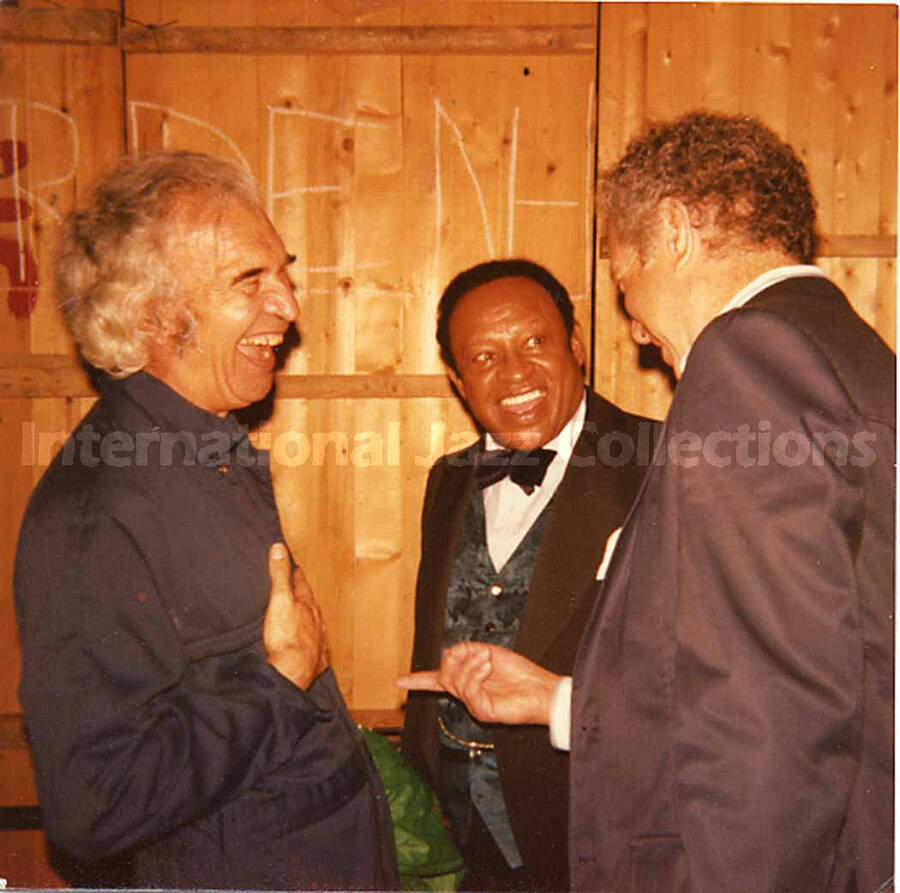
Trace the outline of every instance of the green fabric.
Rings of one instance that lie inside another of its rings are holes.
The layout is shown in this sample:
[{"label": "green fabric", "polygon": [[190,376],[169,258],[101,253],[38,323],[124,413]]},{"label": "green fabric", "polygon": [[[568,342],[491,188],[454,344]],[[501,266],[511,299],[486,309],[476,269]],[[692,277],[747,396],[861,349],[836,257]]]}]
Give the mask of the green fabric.
[{"label": "green fabric", "polygon": [[377,767],[386,791],[393,824],[398,866],[403,890],[442,891],[456,891],[464,873],[463,860],[446,827],[436,795],[386,737],[361,727],[362,734]]}]

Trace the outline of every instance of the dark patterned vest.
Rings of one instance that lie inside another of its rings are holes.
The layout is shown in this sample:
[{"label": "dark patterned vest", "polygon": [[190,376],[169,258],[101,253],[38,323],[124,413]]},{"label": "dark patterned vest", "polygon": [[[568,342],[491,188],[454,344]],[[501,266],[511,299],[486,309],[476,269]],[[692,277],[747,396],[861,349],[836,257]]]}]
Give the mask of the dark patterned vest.
[{"label": "dark patterned vest", "polygon": [[[515,638],[537,560],[551,500],[501,569],[494,569],[487,545],[482,491],[476,489],[473,493],[457,540],[453,568],[447,594],[442,645],[445,649],[461,641],[475,640],[510,647]],[[440,738],[442,749],[442,799],[458,840],[464,847],[468,830],[468,818],[472,805],[477,809],[510,866],[514,868],[522,864],[511,830],[502,795],[496,759],[492,751],[489,729],[475,721],[459,701],[448,696],[439,700]],[[462,742],[487,745],[488,749],[481,751]]]}]

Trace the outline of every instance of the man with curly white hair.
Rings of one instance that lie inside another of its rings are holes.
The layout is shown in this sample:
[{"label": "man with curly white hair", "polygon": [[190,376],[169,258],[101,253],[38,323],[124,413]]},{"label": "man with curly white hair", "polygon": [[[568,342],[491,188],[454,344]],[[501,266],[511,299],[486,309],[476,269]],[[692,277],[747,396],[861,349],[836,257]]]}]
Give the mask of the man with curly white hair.
[{"label": "man with curly white hair", "polygon": [[51,465],[32,495],[20,535],[15,574],[15,597],[23,647],[21,690],[45,827],[50,841],[78,863],[97,863],[122,854],[133,859],[133,886],[170,888],[391,889],[397,886],[392,833],[383,788],[328,666],[324,627],[312,593],[284,544],[265,452],[254,449],[232,413],[265,397],[272,387],[278,346],[299,312],[288,271],[292,259],[259,204],[251,177],[229,162],[196,153],[166,152],[125,164],[97,184],[85,206],[66,220],[58,269],[59,304],[84,360],[100,372],[100,398]]}]

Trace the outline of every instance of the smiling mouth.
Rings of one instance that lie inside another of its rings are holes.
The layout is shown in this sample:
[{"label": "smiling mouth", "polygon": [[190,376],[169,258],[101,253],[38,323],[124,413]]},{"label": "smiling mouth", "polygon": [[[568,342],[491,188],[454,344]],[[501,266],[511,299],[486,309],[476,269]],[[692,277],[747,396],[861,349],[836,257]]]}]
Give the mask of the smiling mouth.
[{"label": "smiling mouth", "polygon": [[514,408],[531,403],[543,397],[545,392],[541,389],[534,389],[527,392],[502,399],[500,402],[503,407],[508,408]]},{"label": "smiling mouth", "polygon": [[274,348],[283,343],[284,335],[280,333],[263,333],[244,337],[238,344],[238,348],[243,355],[253,361],[268,365],[274,362]]},{"label": "smiling mouth", "polygon": [[249,336],[241,340],[240,344],[250,346],[260,346],[275,347],[279,345],[283,342],[284,338],[283,334],[272,334],[264,334]]}]

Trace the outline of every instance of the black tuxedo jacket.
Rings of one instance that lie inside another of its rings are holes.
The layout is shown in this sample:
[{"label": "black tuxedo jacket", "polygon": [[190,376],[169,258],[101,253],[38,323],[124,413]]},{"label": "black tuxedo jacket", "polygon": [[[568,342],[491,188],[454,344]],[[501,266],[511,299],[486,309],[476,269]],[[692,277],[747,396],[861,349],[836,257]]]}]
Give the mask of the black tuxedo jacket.
[{"label": "black tuxedo jacket", "polygon": [[880,890],[892,873],[895,440],[895,364],[890,350],[853,311],[841,292],[824,278],[806,277],[774,284],[743,307],[711,321],[694,344],[667,418],[663,443],[626,523],[577,657],[574,676],[570,800],[570,864],[573,889],[597,891],[740,893]]},{"label": "black tuxedo jacket", "polygon": [[[584,429],[575,446],[569,465],[548,509],[550,513],[514,647],[519,652],[558,673],[571,674],[575,652],[592,603],[593,582],[608,535],[622,523],[650,459],[655,423],[624,412],[589,390]],[[526,866],[550,889],[566,883],[566,802],[568,755],[551,750],[546,727],[498,727],[493,734],[510,821]],[[422,515],[422,551],[417,582],[415,635],[412,670],[430,669],[439,666],[446,598],[457,537],[474,486],[473,475],[475,447],[442,457],[430,471]],[[402,743],[413,764],[437,787],[439,776],[437,724],[437,694],[410,692]]]}]

